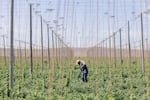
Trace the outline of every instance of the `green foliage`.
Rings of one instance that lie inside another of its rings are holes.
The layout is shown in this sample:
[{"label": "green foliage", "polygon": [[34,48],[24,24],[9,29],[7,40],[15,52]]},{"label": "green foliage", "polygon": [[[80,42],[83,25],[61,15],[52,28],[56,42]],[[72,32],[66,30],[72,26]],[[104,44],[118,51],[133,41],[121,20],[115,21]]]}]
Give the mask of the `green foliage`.
[{"label": "green foliage", "polygon": [[[82,82],[81,77],[79,66],[77,66],[72,62],[64,63],[63,66],[58,66],[58,64],[55,64],[55,72],[53,84],[53,95],[52,100],[96,100],[96,95],[98,96],[99,100],[130,100],[131,97],[132,99],[133,100],[146,100],[146,82],[145,77],[141,72],[141,67],[136,65],[138,64],[137,63],[133,63],[131,69],[130,67],[130,71],[128,68],[128,64],[124,62],[123,66],[117,65],[116,69],[113,65],[110,71],[109,67],[110,68],[108,61],[105,61],[105,63],[101,62],[98,64],[99,66],[92,61],[88,61],[89,74],[88,75],[88,83],[86,83]],[[9,99],[14,100],[46,100],[48,95],[48,87],[49,71],[48,66],[46,60],[43,72],[41,71],[40,64],[34,64],[34,71],[32,77],[31,76],[29,72],[29,66],[27,65],[20,66],[16,64],[14,67],[14,88],[11,90],[9,90],[9,66],[6,66],[0,65],[0,100],[5,100]],[[129,74],[129,72],[131,72],[131,77]],[[130,80],[129,81],[129,76],[132,79]],[[97,71],[99,73],[96,73],[96,69]],[[131,87],[131,83],[132,85],[132,90]],[[110,75],[111,72],[111,77]]]},{"label": "green foliage", "polygon": [[35,65],[34,70],[32,77],[31,76],[29,72],[29,67],[16,65],[14,67],[14,86],[12,90],[9,89],[9,66],[5,66],[1,65],[0,68],[4,69],[2,70],[0,70],[0,75],[1,79],[0,84],[0,100],[6,99],[17,100],[23,99],[28,100],[45,100],[45,97],[47,97],[48,84],[48,80],[49,76],[48,76],[49,71],[47,67],[48,66],[45,66],[46,68],[43,73],[40,69],[37,69]]}]

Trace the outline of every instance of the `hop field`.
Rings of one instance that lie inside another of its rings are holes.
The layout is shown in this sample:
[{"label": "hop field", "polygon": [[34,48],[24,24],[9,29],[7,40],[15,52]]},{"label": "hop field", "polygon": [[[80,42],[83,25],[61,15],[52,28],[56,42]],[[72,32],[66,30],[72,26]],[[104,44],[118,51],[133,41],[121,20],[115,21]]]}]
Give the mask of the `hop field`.
[{"label": "hop field", "polygon": [[[133,63],[131,68],[129,69],[127,65],[128,64],[124,64],[115,68],[114,66],[110,67],[108,63],[106,63],[99,61],[98,67],[95,63],[91,62],[93,61],[86,60],[89,69],[88,82],[89,83],[86,83],[82,82],[79,67],[74,64],[75,60],[70,61],[72,62],[67,62],[62,65],[64,66],[61,66],[56,63],[54,69],[54,79],[52,83],[53,84],[52,95],[52,100],[98,100],[111,100],[128,100],[132,98],[132,100],[147,100],[146,92],[146,88],[147,84],[145,76],[142,74],[141,69],[137,64]],[[30,75],[29,70],[29,65],[25,65],[21,66],[18,64],[14,66],[14,87],[11,91],[9,88],[9,65],[5,66],[1,64],[0,71],[0,99],[3,100],[9,100],[7,99],[16,100],[46,100],[48,95],[48,88],[49,74],[50,70],[49,70],[47,65],[45,63],[44,69],[42,72],[39,64],[35,64],[34,67],[34,71],[32,76]]]},{"label": "hop field", "polygon": [[[150,33],[150,0],[1,0],[0,3],[0,75],[0,100],[150,100],[150,39],[149,41]],[[82,75],[86,78],[86,72],[88,72],[88,82],[83,82],[81,77]],[[84,60],[89,69],[84,65]],[[75,64],[77,61],[78,65]]]}]

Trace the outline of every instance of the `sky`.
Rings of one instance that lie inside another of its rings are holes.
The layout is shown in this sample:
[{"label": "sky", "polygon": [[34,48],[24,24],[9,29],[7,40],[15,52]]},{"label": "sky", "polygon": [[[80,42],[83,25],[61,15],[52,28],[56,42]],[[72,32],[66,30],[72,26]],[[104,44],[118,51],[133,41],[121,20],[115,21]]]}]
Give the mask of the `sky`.
[{"label": "sky", "polygon": [[[149,11],[150,5],[150,0],[13,0],[15,1],[14,6],[15,6],[14,11],[14,36],[15,40],[20,40],[24,41],[29,42],[30,30],[29,32],[30,22],[30,16],[29,18],[30,13],[29,4],[33,4],[32,8],[33,14],[32,12],[33,26],[33,43],[41,47],[41,27],[40,16],[42,16],[43,28],[44,47],[47,47],[47,22],[49,25],[49,27],[54,27],[50,31],[50,39],[52,38],[51,33],[52,35],[52,30],[62,38],[63,37],[64,42],[68,45],[72,47],[90,47],[95,45],[106,39],[111,33],[111,35],[115,32],[117,33],[116,36],[117,45],[119,45],[119,34],[118,30],[122,27],[122,42],[125,46],[128,42],[127,28],[127,22],[130,21],[131,30],[130,33],[131,38],[131,42],[136,45],[136,41],[137,42],[141,40],[141,28],[140,30],[141,24],[140,18],[139,16],[141,12],[143,12],[144,30],[144,39],[150,38],[149,33],[148,27],[150,20],[149,14],[146,13],[146,11]],[[5,35],[6,37],[6,44],[9,48],[10,40],[10,8],[11,0],[0,0],[0,36]],[[1,36],[0,39],[0,46],[3,47],[3,41]],[[18,41],[15,41],[15,46],[18,47]],[[24,43],[22,43],[22,47],[24,47]],[[49,45],[52,46],[52,41]],[[111,39],[111,40],[113,44],[113,39]]]}]

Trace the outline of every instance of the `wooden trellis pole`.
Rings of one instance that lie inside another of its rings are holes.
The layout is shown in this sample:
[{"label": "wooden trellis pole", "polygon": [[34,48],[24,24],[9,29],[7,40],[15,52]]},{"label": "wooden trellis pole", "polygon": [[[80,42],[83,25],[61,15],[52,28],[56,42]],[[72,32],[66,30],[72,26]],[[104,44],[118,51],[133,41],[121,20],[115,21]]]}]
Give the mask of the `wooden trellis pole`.
[{"label": "wooden trellis pole", "polygon": [[141,40],[142,44],[141,42],[142,48],[142,72],[144,75],[145,71],[145,64],[144,51],[144,38],[143,33],[144,35],[143,28],[143,14],[141,12]]},{"label": "wooden trellis pole", "polygon": [[27,64],[27,53],[26,46],[26,42],[24,42],[24,47],[25,45],[24,49],[25,61],[26,66]]},{"label": "wooden trellis pole", "polygon": [[21,41],[19,39],[19,53],[20,63],[20,67],[22,64],[22,54],[21,45]]},{"label": "wooden trellis pole", "polygon": [[[99,0],[97,0],[97,40],[96,40],[98,44],[98,39],[99,29]],[[96,54],[98,55],[94,56],[96,57],[96,75],[98,76],[99,71],[99,67],[98,54],[98,45],[96,47]],[[99,87],[98,89],[99,85],[99,81],[97,76],[96,83],[96,100],[98,100],[99,96],[99,89],[98,91]]]},{"label": "wooden trellis pole", "polygon": [[130,37],[130,22],[128,20],[128,44],[129,56],[129,68],[131,68],[131,50]]},{"label": "wooden trellis pole", "polygon": [[122,51],[122,30],[121,29],[119,30],[120,36],[120,63],[122,66],[123,62]]},{"label": "wooden trellis pole", "polygon": [[41,62],[42,72],[44,67],[43,58],[43,25],[42,16],[40,16],[41,22],[41,43],[42,53],[42,57],[41,61],[42,60]]},{"label": "wooden trellis pole", "polygon": [[114,46],[114,65],[116,69],[116,33],[113,34]]},{"label": "wooden trellis pole", "polygon": [[49,81],[48,92],[48,96],[47,100],[51,100],[52,98],[53,84],[54,70],[55,61],[54,56],[54,50],[55,52],[54,45],[54,32],[52,30],[52,53],[53,51],[52,56],[52,64],[49,76]]},{"label": "wooden trellis pole", "polygon": [[49,37],[49,25],[47,23],[47,30],[48,42],[48,65],[50,70],[50,48],[49,45],[50,47],[49,43],[50,45]]},{"label": "wooden trellis pole", "polygon": [[[55,54],[56,64],[58,65],[58,39],[56,33],[54,33],[55,35],[55,39],[54,37],[55,41]],[[60,66],[58,66],[58,67],[59,67]]]},{"label": "wooden trellis pole", "polygon": [[131,59],[132,61],[131,56],[131,49],[130,36],[130,22],[128,20],[128,43],[129,57],[129,68],[128,66],[129,75],[130,89],[130,100],[132,100],[132,87],[133,89],[132,83],[132,79],[131,66],[131,61],[132,63]]},{"label": "wooden trellis pole", "polygon": [[108,47],[107,38],[106,40],[106,51],[105,49],[106,55],[106,61],[108,58]]},{"label": "wooden trellis pole", "polygon": [[11,0],[11,17],[10,30],[10,82],[9,86],[10,84],[10,89],[14,88],[13,87],[13,72],[14,58],[14,29],[13,31],[14,27],[14,0]]},{"label": "wooden trellis pole", "polygon": [[3,45],[4,57],[4,64],[5,66],[7,61],[6,60],[6,53],[5,40],[5,36],[3,34]]},{"label": "wooden trellis pole", "polygon": [[32,4],[30,4],[30,72],[32,76],[33,70],[33,60],[32,47]]},{"label": "wooden trellis pole", "polygon": [[109,86],[110,84],[109,90],[111,94],[112,92],[112,71],[111,58],[112,60],[111,55],[111,37],[109,32],[109,39],[108,37],[109,43],[109,79],[110,77]]},{"label": "wooden trellis pole", "polygon": [[146,48],[147,52],[146,55],[147,53],[147,58],[149,58],[149,48],[148,41],[149,43],[148,38],[146,38],[145,42],[146,40]]}]

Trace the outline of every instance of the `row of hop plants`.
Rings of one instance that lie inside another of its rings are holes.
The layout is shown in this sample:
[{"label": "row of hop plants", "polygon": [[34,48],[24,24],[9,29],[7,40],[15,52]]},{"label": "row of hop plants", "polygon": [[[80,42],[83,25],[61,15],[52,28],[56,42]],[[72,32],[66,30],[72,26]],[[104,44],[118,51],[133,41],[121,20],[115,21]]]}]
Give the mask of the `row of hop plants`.
[{"label": "row of hop plants", "polygon": [[[59,84],[59,82],[56,82],[55,90],[60,87],[63,87],[64,92],[63,95],[61,95],[56,91],[54,91],[54,95],[55,95],[53,99],[56,100],[59,98],[65,98],[61,100],[63,100],[67,99],[64,97],[66,97],[70,98],[66,100],[70,100],[72,96],[73,97],[75,98],[72,100],[84,99],[82,100],[87,100],[91,98],[91,100],[95,100],[97,95],[98,95],[99,100],[131,100],[129,99],[135,100],[139,100],[139,97],[141,100],[145,100],[147,99],[146,92],[146,82],[145,77],[142,73],[141,70],[141,66],[139,66],[135,63],[132,63],[132,66],[130,70],[131,72],[131,83],[130,82],[129,77],[130,77],[129,73],[128,62],[127,62],[120,66],[117,65],[116,69],[113,65],[112,69],[111,74],[111,79],[110,79],[109,74],[109,62],[105,63],[99,62],[98,65],[98,74],[95,73],[95,70],[97,66],[97,64],[92,62],[89,63],[87,59],[87,61],[89,69],[89,73],[88,77],[89,81],[88,83],[83,83],[81,80],[79,67],[77,66],[75,66],[74,62],[69,63],[71,64],[65,65],[64,71],[61,73],[65,73],[64,75],[63,84]],[[71,69],[71,74],[69,77],[69,74],[68,69]],[[96,85],[96,81],[98,78],[98,88]],[[96,94],[96,89],[98,89],[98,94]],[[131,90],[130,86],[132,84],[132,88]],[[110,81],[112,85],[110,87]],[[58,80],[59,80],[59,78],[55,79]]]},{"label": "row of hop plants", "polygon": [[[76,64],[74,59],[73,61],[64,63],[61,65],[55,64],[55,68],[53,86],[53,95],[52,100],[95,100],[97,95],[100,100],[127,100],[131,99],[130,96],[134,100],[145,100],[147,99],[146,94],[146,81],[144,76],[141,71],[141,67],[139,66],[135,63],[132,64],[131,73],[132,84],[133,88],[131,89],[130,87],[128,63],[124,63],[123,65],[115,67],[112,67],[111,78],[111,80],[109,76],[110,74],[109,65],[108,61],[107,63],[100,62],[99,61],[98,66],[97,65],[94,61],[86,60],[89,70],[88,81],[89,79],[88,83],[83,83],[81,79],[80,71],[79,66],[74,65]],[[35,63],[33,76],[31,78],[29,71],[29,66],[27,65],[22,65],[23,69],[21,71],[21,67],[19,65],[15,65],[14,80],[14,88],[11,90],[9,90],[9,68],[10,67],[1,65],[0,68],[0,75],[1,79],[0,84],[0,99],[3,100],[7,100],[8,98],[13,99],[20,99],[31,100],[38,99],[43,100],[47,99],[48,94],[47,93],[48,89],[48,85],[49,73],[48,67],[45,68],[45,70],[41,71],[40,64],[36,64]],[[98,67],[98,72],[96,75],[95,71],[96,67]],[[98,86],[96,85],[96,81],[98,81]],[[113,85],[110,85],[110,81],[111,83]],[[97,90],[98,90],[98,94],[97,94]]]},{"label": "row of hop plants", "polygon": [[34,66],[34,72],[32,76],[30,75],[29,70],[29,65],[24,65],[20,67],[19,65],[15,65],[14,68],[14,85],[13,89],[10,90],[9,87],[9,66],[7,65],[8,66],[1,65],[0,68],[1,69],[0,72],[1,81],[0,82],[0,99],[3,100],[12,99],[14,100],[19,99],[32,100],[36,99],[45,100],[45,97],[47,97],[48,81],[48,75],[49,71],[47,66],[44,66],[47,68],[43,71],[45,72],[39,71],[41,70],[40,65],[39,67],[37,63],[37,66]]}]

